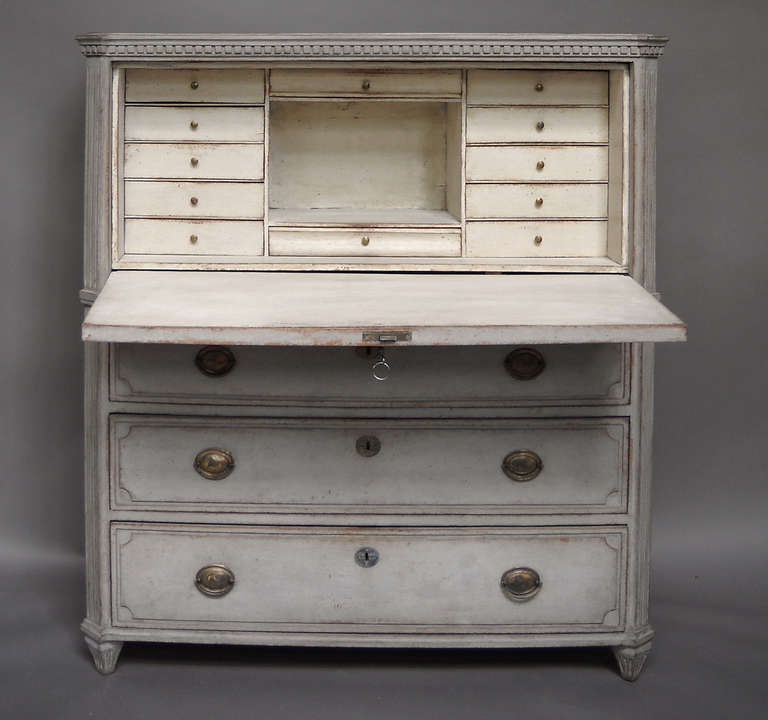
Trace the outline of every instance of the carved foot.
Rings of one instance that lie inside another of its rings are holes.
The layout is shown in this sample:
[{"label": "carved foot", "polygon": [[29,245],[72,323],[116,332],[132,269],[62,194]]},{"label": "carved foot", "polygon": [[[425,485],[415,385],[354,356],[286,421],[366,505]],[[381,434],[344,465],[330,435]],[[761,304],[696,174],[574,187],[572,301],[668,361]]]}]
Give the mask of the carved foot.
[{"label": "carved foot", "polygon": [[84,639],[92,655],[97,670],[102,674],[109,674],[114,672],[123,644],[122,642],[98,642],[87,636]]},{"label": "carved foot", "polygon": [[632,682],[638,679],[651,648],[652,643],[648,642],[644,644],[636,647],[626,646],[619,646],[612,648],[614,655],[616,659],[621,677],[625,680]]}]

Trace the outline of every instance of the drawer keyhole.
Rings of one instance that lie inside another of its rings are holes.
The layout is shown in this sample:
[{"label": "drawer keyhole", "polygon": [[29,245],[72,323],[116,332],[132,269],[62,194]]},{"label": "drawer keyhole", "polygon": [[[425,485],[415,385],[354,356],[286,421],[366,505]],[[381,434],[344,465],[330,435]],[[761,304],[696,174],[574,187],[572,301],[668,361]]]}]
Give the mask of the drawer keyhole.
[{"label": "drawer keyhole", "polygon": [[365,435],[358,438],[356,442],[356,449],[359,455],[363,457],[372,457],[378,454],[381,449],[381,442],[378,437],[371,435]]},{"label": "drawer keyhole", "polygon": [[360,567],[369,568],[377,564],[379,560],[379,554],[377,550],[371,547],[362,547],[355,552],[355,561]]}]

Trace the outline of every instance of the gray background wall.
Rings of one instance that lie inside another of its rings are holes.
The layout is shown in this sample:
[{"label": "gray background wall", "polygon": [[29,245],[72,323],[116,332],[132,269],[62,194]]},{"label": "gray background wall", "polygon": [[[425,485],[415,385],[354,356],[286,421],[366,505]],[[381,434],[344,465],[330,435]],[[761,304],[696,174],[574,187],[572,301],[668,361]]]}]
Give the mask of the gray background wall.
[{"label": "gray background wall", "polygon": [[[169,702],[192,717],[216,706],[217,692],[207,681],[216,672],[218,690],[238,689],[227,701],[277,717],[415,716],[428,711],[450,716],[497,717],[509,701],[524,702],[530,717],[580,716],[601,707],[641,717],[679,706],[704,717],[736,717],[766,702],[760,676],[768,602],[767,559],[766,362],[768,336],[763,319],[768,303],[768,203],[765,199],[767,100],[765,41],[768,6],[763,0],[584,0],[480,0],[443,2],[419,0],[261,0],[74,0],[66,1],[0,0],[0,246],[2,349],[0,356],[0,561],[7,570],[0,586],[0,701],[34,716],[80,717],[88,712],[151,716]],[[84,71],[74,36],[86,31],[217,32],[493,31],[510,32],[655,32],[672,36],[661,64],[658,133],[658,286],[666,303],[690,324],[688,345],[660,346],[657,357],[653,620],[662,632],[645,677],[633,689],[605,671],[603,656],[559,651],[529,654],[308,653],[220,650],[210,654],[189,648],[130,650],[116,676],[102,680],[89,668],[75,628],[82,615],[82,352],[79,340],[81,265]],[[29,684],[45,670],[55,679],[33,692]]]}]

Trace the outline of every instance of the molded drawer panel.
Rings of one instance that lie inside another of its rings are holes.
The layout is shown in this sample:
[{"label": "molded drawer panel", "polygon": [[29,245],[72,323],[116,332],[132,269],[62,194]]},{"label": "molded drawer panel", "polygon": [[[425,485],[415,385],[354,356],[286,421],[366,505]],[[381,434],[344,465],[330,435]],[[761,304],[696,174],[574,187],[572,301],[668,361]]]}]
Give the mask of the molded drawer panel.
[{"label": "molded drawer panel", "polygon": [[474,107],[467,110],[467,143],[495,143],[514,142],[551,143],[555,142],[572,143],[581,142],[608,143],[608,112],[607,108],[505,107],[480,108]]},{"label": "molded drawer panel", "polygon": [[566,181],[608,181],[608,148],[603,146],[589,147],[560,147],[552,146],[530,147],[492,147],[476,146],[467,148],[467,181],[522,181],[529,182]]},{"label": "molded drawer panel", "polygon": [[237,180],[262,180],[264,173],[264,146],[260,144],[177,144],[125,143],[124,178],[230,179]]},{"label": "molded drawer panel", "polygon": [[468,70],[467,85],[468,103],[476,105],[607,105],[609,81],[607,71],[577,71],[543,70]]},{"label": "molded drawer panel", "polygon": [[374,380],[371,369],[377,349],[321,348],[244,347],[231,348],[236,365],[229,373],[216,377],[205,376],[195,365],[200,346],[149,344],[118,344],[111,347],[111,399],[144,402],[195,403],[242,405],[314,405],[392,407],[436,406],[492,407],[520,405],[586,405],[627,403],[629,392],[629,347],[615,344],[549,345],[532,349],[540,354],[545,367],[536,377],[521,380],[504,369],[512,360],[532,357],[524,348],[490,346],[486,347],[385,348],[392,369],[386,383]]},{"label": "molded drawer panel", "polygon": [[[347,511],[426,513],[487,512],[513,514],[536,512],[621,512],[624,508],[628,452],[628,424],[625,418],[542,420],[316,420],[114,415],[112,419],[113,499],[116,507],[188,510],[259,510],[269,512],[343,512]],[[215,450],[218,454],[213,472],[195,470]],[[223,465],[221,454],[229,454]]]},{"label": "molded drawer panel", "polygon": [[461,71],[451,70],[415,71],[336,70],[273,69],[270,75],[270,91],[273,96],[296,97],[373,97],[377,96],[400,97],[416,96],[421,97],[460,97],[462,90]]},{"label": "molded drawer panel", "polygon": [[125,107],[125,141],[214,142],[264,142],[264,108],[196,107],[198,106],[172,107],[142,106],[138,105]]},{"label": "molded drawer panel", "polygon": [[274,229],[269,230],[270,255],[281,256],[314,256],[319,257],[342,256],[430,257],[461,256],[461,234],[459,230],[402,230],[398,229],[374,230],[361,228],[356,230]]},{"label": "molded drawer panel", "polygon": [[222,182],[198,182],[125,181],[125,216],[164,217],[199,217],[257,219],[263,218],[264,194],[264,183]]},{"label": "molded drawer panel", "polygon": [[466,217],[509,218],[547,217],[562,218],[594,218],[607,216],[607,203],[608,193],[606,184],[544,184],[492,184],[468,184],[466,190]]},{"label": "molded drawer panel", "polygon": [[[113,622],[121,626],[304,630],[361,629],[373,632],[397,632],[398,628],[440,632],[539,632],[563,630],[613,631],[624,626],[623,581],[626,533],[623,527],[546,528],[503,530],[306,529],[278,527],[238,527],[118,523],[112,526],[113,564]],[[540,590],[524,602],[507,598],[499,582],[508,569],[528,567],[538,574]],[[234,582],[222,584],[224,595],[210,598],[195,587],[199,571],[212,564],[225,567]],[[365,547],[376,551],[379,560],[370,567],[360,567],[355,554]]]},{"label": "molded drawer panel", "polygon": [[173,69],[166,70],[155,68],[151,69],[127,69],[125,75],[125,102],[170,102],[256,104],[264,102],[264,71],[249,69]]},{"label": "molded drawer panel", "polygon": [[125,220],[125,253],[129,254],[240,255],[263,255],[263,221],[231,220],[174,220],[130,218]]},{"label": "molded drawer panel", "polygon": [[466,227],[467,239],[467,256],[472,257],[601,257],[607,255],[607,221],[534,221],[523,221],[468,222]]}]

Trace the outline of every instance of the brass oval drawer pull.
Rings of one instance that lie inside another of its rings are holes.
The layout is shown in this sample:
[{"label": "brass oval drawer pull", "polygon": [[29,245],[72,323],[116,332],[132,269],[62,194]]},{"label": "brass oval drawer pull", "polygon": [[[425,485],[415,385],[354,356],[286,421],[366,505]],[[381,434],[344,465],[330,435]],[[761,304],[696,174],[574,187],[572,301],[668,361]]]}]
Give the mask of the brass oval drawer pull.
[{"label": "brass oval drawer pull", "polygon": [[520,602],[529,600],[535,596],[540,590],[542,586],[541,578],[539,574],[536,570],[526,567],[518,567],[507,570],[502,576],[500,582],[500,586],[503,593],[508,599]]},{"label": "brass oval drawer pull", "polygon": [[363,435],[356,440],[356,449],[359,455],[363,457],[372,457],[378,454],[381,449],[381,441],[375,435]]},{"label": "brass oval drawer pull", "polygon": [[[205,346],[198,351],[195,358],[195,364],[200,371],[205,375],[215,377],[226,375],[233,369],[236,363],[236,358],[232,351],[225,347],[221,346]],[[197,241],[197,235],[192,235],[189,240],[193,243]]]},{"label": "brass oval drawer pull", "polygon": [[377,550],[371,547],[364,547],[357,550],[355,554],[355,562],[361,567],[368,568],[376,565],[379,560],[379,554]]},{"label": "brass oval drawer pull", "polygon": [[232,589],[235,583],[235,577],[232,571],[223,565],[214,564],[202,567],[196,574],[195,579],[195,584],[198,590],[203,594],[210,597],[221,597],[229,593]]},{"label": "brass oval drawer pull", "polygon": [[516,379],[525,381],[534,379],[540,375],[546,367],[546,362],[542,353],[533,348],[523,347],[525,348],[517,348],[508,353],[504,360],[504,365],[507,372]]},{"label": "brass oval drawer pull", "polygon": [[532,451],[528,450],[515,450],[504,457],[502,464],[502,470],[509,478],[517,482],[527,482],[532,480],[538,476],[543,468],[543,463],[539,455]]},{"label": "brass oval drawer pull", "polygon": [[196,472],[203,478],[213,480],[221,480],[230,475],[235,466],[234,459],[231,453],[225,450],[218,448],[209,448],[199,452],[196,456],[193,465]]}]

